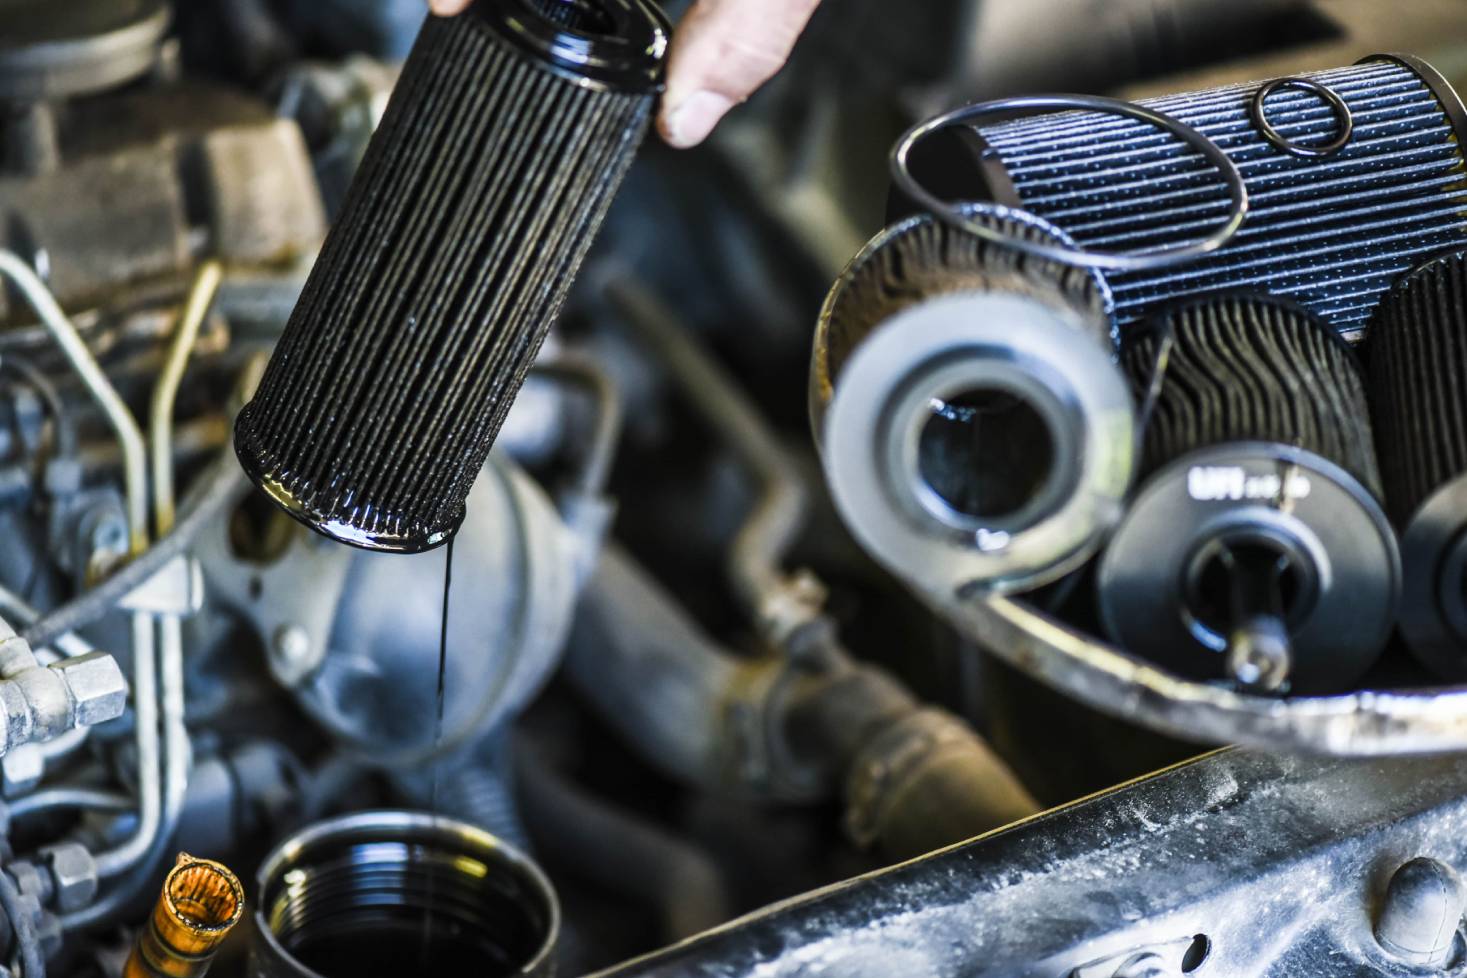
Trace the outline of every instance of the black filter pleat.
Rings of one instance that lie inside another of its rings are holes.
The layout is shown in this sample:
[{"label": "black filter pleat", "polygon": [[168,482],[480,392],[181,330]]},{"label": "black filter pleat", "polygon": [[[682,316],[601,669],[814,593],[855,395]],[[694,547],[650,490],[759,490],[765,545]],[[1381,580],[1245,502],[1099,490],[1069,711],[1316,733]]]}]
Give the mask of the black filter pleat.
[{"label": "black filter pleat", "polygon": [[1305,449],[1341,466],[1379,499],[1382,479],[1374,448],[1362,368],[1356,355],[1320,318],[1287,301],[1258,296],[1237,295],[1197,300],[1172,308],[1126,344],[1124,362],[1143,412],[1142,471],[1147,475],[1196,449],[1239,442],[1264,442]]},{"label": "black filter pleat", "polygon": [[[1240,172],[1252,202],[1245,225],[1227,245],[1197,261],[1145,271],[1107,273],[1122,328],[1185,296],[1229,290],[1257,291],[1291,298],[1321,316],[1350,340],[1360,338],[1372,311],[1397,277],[1432,255],[1467,244],[1467,167],[1461,141],[1467,137],[1467,116],[1455,91],[1428,65],[1409,59],[1381,58],[1346,67],[1298,75],[1334,94],[1348,110],[1354,127],[1345,146],[1325,157],[1298,156],[1272,142],[1252,117],[1251,105],[1263,81],[1141,100],[1141,104],[1193,127],[1228,155]],[[1095,111],[1055,113],[977,128],[989,197],[1047,219],[1085,248],[1107,252],[1170,248],[1199,240],[1218,228],[1230,209],[1226,181],[1196,148],[1146,122]],[[1338,109],[1315,92],[1282,86],[1266,97],[1266,119],[1289,144],[1306,148],[1327,145],[1344,131]]]},{"label": "black filter pleat", "polygon": [[1405,589],[1399,628],[1413,654],[1436,673],[1453,682],[1467,681],[1467,252],[1458,251],[1437,258],[1402,278],[1386,297],[1371,322],[1370,381],[1377,443],[1385,475],[1387,509],[1401,536]]},{"label": "black filter pleat", "polygon": [[1387,507],[1395,523],[1402,527],[1437,490],[1467,473],[1467,254],[1458,252],[1435,260],[1403,279],[1382,304],[1372,324],[1370,352],[1371,385],[1377,441],[1385,477]]},{"label": "black filter pleat", "polygon": [[373,549],[413,552],[435,547],[451,536],[463,519],[465,500],[649,125],[668,34],[660,16],[639,0],[481,0],[455,19],[429,17],[402,72],[394,95],[254,398],[238,417],[236,451],[253,480],[300,521],[338,540]]}]

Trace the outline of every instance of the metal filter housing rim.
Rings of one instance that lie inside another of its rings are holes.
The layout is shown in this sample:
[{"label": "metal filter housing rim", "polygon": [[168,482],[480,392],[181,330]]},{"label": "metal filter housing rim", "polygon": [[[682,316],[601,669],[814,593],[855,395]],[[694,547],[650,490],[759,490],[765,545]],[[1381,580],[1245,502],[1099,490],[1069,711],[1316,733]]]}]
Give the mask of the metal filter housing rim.
[{"label": "metal filter housing rim", "polygon": [[[814,437],[818,441],[822,438],[825,413],[834,394],[839,367],[831,368],[827,338],[830,325],[845,290],[866,265],[882,253],[895,241],[921,226],[940,219],[928,213],[917,213],[886,227],[863,246],[847,265],[824,299],[817,323],[814,354],[812,358],[809,382],[809,413]],[[966,216],[1021,222],[1052,236],[1064,245],[1074,245],[1069,236],[1051,223],[1018,208],[996,203],[966,202],[955,206]],[[1089,275],[1102,305],[1111,344],[1118,349],[1121,337],[1114,313],[1114,300],[1109,283],[1097,270],[1091,269]]]},{"label": "metal filter housing rim", "polygon": [[340,512],[322,510],[309,505],[299,496],[289,490],[276,476],[277,469],[259,452],[246,445],[246,419],[253,405],[253,401],[241,411],[236,420],[234,443],[237,458],[250,481],[284,512],[296,521],[329,540],[376,553],[413,554],[429,552],[455,535],[467,514],[461,505],[455,519],[429,533],[371,533],[340,518]]},{"label": "metal filter housing rim", "polygon": [[[1100,342],[1085,342],[1082,325],[1064,322],[1062,310],[1031,298],[989,293],[957,293],[929,300],[888,319],[867,338],[845,364],[824,417],[822,455],[836,506],[867,550],[895,572],[930,588],[984,587],[1003,592],[1041,586],[1081,566],[1098,548],[1106,532],[1120,517],[1134,467],[1134,408],[1127,382]],[[1073,492],[1068,501],[1027,529],[1006,530],[1008,543],[986,553],[971,534],[921,515],[920,501],[898,497],[914,472],[891,472],[891,459],[906,457],[905,444],[913,427],[930,416],[923,396],[935,385],[951,387],[965,353],[976,354],[983,384],[998,370],[1010,375],[1009,389],[1045,385],[1059,402],[1071,404],[1081,427],[1071,432],[1050,432],[1057,450],[1072,444],[1078,457]],[[907,417],[893,417],[897,404],[908,407]]]},{"label": "metal filter housing rim", "polygon": [[1431,91],[1441,106],[1461,146],[1467,151],[1467,108],[1460,95],[1446,78],[1430,63],[1418,56],[1401,53],[1381,53],[1362,58],[1356,65],[1376,63],[1396,63],[1415,72]]},{"label": "metal filter housing rim", "polygon": [[554,72],[582,86],[602,90],[652,94],[662,91],[666,57],[672,29],[664,14],[648,0],[594,0],[614,22],[615,33],[590,33],[566,28],[536,13],[529,0],[475,0],[467,14],[483,20],[526,54]]},{"label": "metal filter housing rim", "polygon": [[402,810],[379,810],[353,813],[317,823],[287,838],[268,854],[262,862],[256,876],[256,904],[253,916],[257,940],[279,962],[286,962],[295,974],[322,977],[302,964],[279,942],[266,917],[272,889],[278,889],[282,873],[316,848],[335,844],[388,842],[429,847],[454,844],[521,876],[546,901],[545,937],[533,958],[519,967],[515,975],[549,975],[553,970],[551,963],[560,937],[562,912],[555,889],[540,867],[523,852],[476,826],[434,814]]}]

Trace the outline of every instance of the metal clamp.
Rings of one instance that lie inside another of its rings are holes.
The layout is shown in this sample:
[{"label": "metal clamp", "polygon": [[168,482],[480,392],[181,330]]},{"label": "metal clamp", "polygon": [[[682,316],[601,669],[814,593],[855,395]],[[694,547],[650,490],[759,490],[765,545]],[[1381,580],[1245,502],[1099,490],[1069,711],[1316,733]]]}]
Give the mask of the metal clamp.
[{"label": "metal clamp", "polygon": [[[1325,158],[1338,152],[1349,144],[1354,128],[1352,112],[1341,96],[1327,86],[1308,78],[1293,76],[1274,80],[1261,87],[1251,101],[1250,114],[1254,125],[1271,144],[1285,153],[1304,158]],[[1273,93],[1285,89],[1295,89],[1309,92],[1322,98],[1331,108],[1337,121],[1339,132],[1335,139],[1325,144],[1311,145],[1295,142],[1282,135],[1267,118],[1266,101]]]},{"label": "metal clamp", "polygon": [[[985,240],[1043,258],[1114,271],[1141,271],[1187,263],[1222,249],[1245,223],[1249,208],[1248,192],[1236,164],[1208,137],[1192,127],[1158,111],[1131,102],[1099,96],[1057,94],[1015,97],[982,102],[956,109],[913,127],[897,141],[890,158],[891,176],[897,188],[945,222]],[[1186,245],[1119,252],[1104,252],[1025,241],[969,219],[958,206],[942,200],[921,184],[910,171],[910,155],[917,145],[935,132],[995,114],[1025,110],[1074,110],[1078,109],[1119,115],[1150,123],[1194,146],[1224,177],[1232,206],[1225,222],[1208,237]]]}]

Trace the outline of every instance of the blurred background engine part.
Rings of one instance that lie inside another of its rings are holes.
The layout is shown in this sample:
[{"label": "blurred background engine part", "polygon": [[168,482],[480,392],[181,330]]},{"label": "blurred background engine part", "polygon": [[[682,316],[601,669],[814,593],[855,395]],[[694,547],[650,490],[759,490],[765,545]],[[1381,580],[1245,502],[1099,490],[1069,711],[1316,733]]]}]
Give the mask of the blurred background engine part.
[{"label": "blurred background engine part", "polygon": [[642,0],[539,1],[481,0],[463,18],[430,18],[405,66],[392,100],[254,401],[241,413],[235,443],[251,479],[296,518],[334,539],[379,551],[416,552],[436,547],[457,531],[471,487],[648,128],[661,76],[668,32],[659,12]]},{"label": "blurred background engine part", "polygon": [[353,814],[315,825],[284,841],[263,862],[259,874],[250,978],[292,978],[369,973],[448,974],[545,978],[553,974],[562,914],[555,890],[536,864],[511,846],[470,825],[419,812],[381,811]]},{"label": "blurred background engine part", "polygon": [[123,978],[204,978],[219,947],[243,916],[245,907],[243,887],[233,873],[220,863],[198,859],[184,853],[178,856],[174,867],[168,875],[148,925],[141,931],[123,972]]},{"label": "blurred background engine part", "polygon": [[[297,126],[274,116],[269,106],[238,91],[176,81],[176,65],[163,41],[169,7],[156,0],[51,3],[26,1],[7,5],[5,38],[0,43],[0,101],[5,111],[0,172],[0,243],[35,264],[60,302],[71,310],[118,299],[122,287],[143,295],[181,286],[196,255],[205,250],[232,264],[279,271],[314,253],[326,224],[308,153]],[[13,320],[17,314],[9,296],[0,297],[0,315]],[[142,75],[158,79],[154,84],[135,84]],[[131,81],[124,91],[97,97]]]},{"label": "blurred background engine part", "polygon": [[1320,318],[1283,299],[1238,295],[1194,300],[1162,315],[1129,343],[1124,358],[1142,406],[1142,466],[1146,481],[1101,558],[1098,581],[1102,616],[1110,633],[1122,646],[1188,677],[1233,680],[1247,687],[1298,692],[1340,691],[1351,687],[1377,659],[1392,631],[1401,587],[1397,543],[1379,502],[1381,487],[1361,366],[1353,352]]},{"label": "blurred background engine part", "polygon": [[[1130,395],[1116,359],[1116,342],[1105,285],[1094,272],[1030,256],[921,215],[886,230],[855,258],[828,298],[817,328],[810,384],[811,413],[832,494],[848,525],[869,551],[893,572],[924,587],[951,590],[974,585],[1004,591],[1045,584],[1084,564],[1119,517],[1130,482],[1135,431]],[[1046,223],[1005,209],[974,206],[967,216],[1011,236],[1042,243],[1062,242]]]},{"label": "blurred background engine part", "polygon": [[1467,679],[1467,403],[1461,395],[1467,388],[1467,254],[1459,252],[1436,259],[1409,274],[1390,292],[1375,315],[1369,348],[1375,431],[1386,488],[1385,502],[1401,537],[1404,578],[1401,630],[1413,651],[1436,673],[1451,680]]},{"label": "blurred background engine part", "polygon": [[[443,598],[444,554],[381,555],[337,545],[279,517],[258,497],[230,525],[218,524],[198,540],[197,551],[214,601],[247,622],[267,656],[272,675],[345,753],[368,767],[390,769],[404,791],[423,804],[428,804],[431,773],[436,764],[445,785],[471,775],[458,773],[535,698],[558,665],[581,585],[600,540],[599,533],[576,534],[563,520],[543,491],[511,462],[494,455],[469,496],[473,506],[457,538],[448,628],[443,737],[435,743],[433,730]],[[274,543],[265,552],[250,548],[261,532]],[[478,814],[467,810],[458,815],[473,821]]]},{"label": "blurred background engine part", "polygon": [[[1350,339],[1358,339],[1377,303],[1396,277],[1432,254],[1467,243],[1467,185],[1463,181],[1467,112],[1451,86],[1430,65],[1415,59],[1381,55],[1351,67],[1141,101],[1140,105],[1192,127],[1223,150],[1239,169],[1250,196],[1250,212],[1241,230],[1210,256],[1178,268],[1107,271],[1118,319],[1124,328],[1167,302],[1187,295],[1238,288],[1275,293],[1298,301]],[[988,199],[1032,212],[1062,229],[1085,250],[1132,259],[1199,241],[1229,213],[1227,185],[1198,150],[1146,121],[1093,111],[953,128],[936,145],[917,150],[916,173],[959,199]]]}]

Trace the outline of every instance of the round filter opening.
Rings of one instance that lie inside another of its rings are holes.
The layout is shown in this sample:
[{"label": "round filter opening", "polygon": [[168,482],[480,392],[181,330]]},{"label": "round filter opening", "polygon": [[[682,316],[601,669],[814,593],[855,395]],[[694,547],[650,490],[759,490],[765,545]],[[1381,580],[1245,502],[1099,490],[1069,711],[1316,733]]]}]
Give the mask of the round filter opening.
[{"label": "round filter opening", "polygon": [[599,0],[522,0],[526,7],[562,29],[589,35],[610,35],[616,32],[617,24],[606,4]]},{"label": "round filter opening", "polygon": [[930,417],[919,432],[917,472],[926,491],[921,496],[938,517],[948,520],[954,517],[988,524],[1010,520],[1035,505],[1056,475],[1056,442],[1046,418],[1034,404],[1016,392],[996,387],[974,387],[930,402]]},{"label": "round filter opening", "polygon": [[244,903],[239,881],[220,864],[199,860],[183,861],[170,873],[165,883],[165,894],[174,916],[192,930],[203,932],[226,930],[232,928],[242,915]]},{"label": "round filter opening", "polygon": [[1316,597],[1317,577],[1314,565],[1303,549],[1280,534],[1240,532],[1207,539],[1192,558],[1185,581],[1183,615],[1204,644],[1221,649],[1235,626],[1243,619],[1260,614],[1277,616],[1293,631],[1307,619]]},{"label": "round filter opening", "polygon": [[558,928],[558,906],[547,880],[529,860],[481,831],[453,821],[400,812],[353,816],[313,828],[281,846],[262,868],[261,926],[271,974],[334,978],[367,974],[457,974],[501,978],[545,973]]}]

